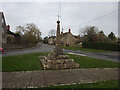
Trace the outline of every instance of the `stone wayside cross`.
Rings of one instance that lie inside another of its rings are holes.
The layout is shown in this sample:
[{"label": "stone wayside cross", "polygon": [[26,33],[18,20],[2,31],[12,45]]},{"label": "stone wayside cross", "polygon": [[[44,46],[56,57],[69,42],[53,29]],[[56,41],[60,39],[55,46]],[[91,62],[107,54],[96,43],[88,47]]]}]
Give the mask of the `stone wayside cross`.
[{"label": "stone wayside cross", "polygon": [[41,60],[41,62],[43,66],[44,69],[63,69],[70,68],[68,69],[77,68],[79,67],[79,64],[74,62],[74,60],[69,58],[69,56],[67,55],[63,55],[63,51],[61,46],[61,42],[60,37],[61,39],[60,34],[60,22],[58,18],[57,25],[57,32],[56,41],[55,48],[52,54],[50,54],[47,56],[40,56],[40,58],[45,58]]},{"label": "stone wayside cross", "polygon": [[54,52],[53,52],[55,56],[58,56],[63,54],[63,51],[61,46],[61,42],[60,37],[61,39],[60,34],[60,21],[58,19],[57,24],[57,32],[56,36],[57,34],[56,38],[56,42]]}]

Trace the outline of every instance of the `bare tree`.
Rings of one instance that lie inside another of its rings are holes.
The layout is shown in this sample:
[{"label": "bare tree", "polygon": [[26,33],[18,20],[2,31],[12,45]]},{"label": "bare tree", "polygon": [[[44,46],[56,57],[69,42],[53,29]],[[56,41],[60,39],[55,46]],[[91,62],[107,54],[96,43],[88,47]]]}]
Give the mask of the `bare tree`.
[{"label": "bare tree", "polygon": [[96,41],[97,38],[98,28],[94,26],[86,26],[86,27],[81,29],[80,31],[83,35],[84,40],[83,38],[83,40],[91,42]]},{"label": "bare tree", "polygon": [[49,37],[57,35],[56,34],[56,30],[53,30],[53,29],[49,31]]},{"label": "bare tree", "polygon": [[24,25],[26,26],[17,26],[16,28],[16,32],[21,34],[23,43],[30,43],[34,44],[40,41],[41,39],[41,33],[37,26],[35,24],[31,23],[29,24]]}]

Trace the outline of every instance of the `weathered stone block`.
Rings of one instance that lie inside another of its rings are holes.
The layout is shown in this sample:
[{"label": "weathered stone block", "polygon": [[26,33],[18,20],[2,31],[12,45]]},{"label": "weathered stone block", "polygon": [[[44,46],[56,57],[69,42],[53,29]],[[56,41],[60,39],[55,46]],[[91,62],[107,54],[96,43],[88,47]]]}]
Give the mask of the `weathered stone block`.
[{"label": "weathered stone block", "polygon": [[42,66],[43,64],[44,69],[67,69],[78,68],[79,66],[79,64],[74,62],[74,60],[69,58],[69,56],[67,55],[60,55],[55,59],[51,59],[47,58],[47,57],[41,60]]}]

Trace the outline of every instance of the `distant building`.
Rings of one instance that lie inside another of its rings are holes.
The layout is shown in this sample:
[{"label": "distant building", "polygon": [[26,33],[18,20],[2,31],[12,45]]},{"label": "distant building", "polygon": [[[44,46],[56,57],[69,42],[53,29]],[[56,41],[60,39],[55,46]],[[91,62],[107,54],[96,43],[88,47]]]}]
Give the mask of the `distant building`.
[{"label": "distant building", "polygon": [[[70,28],[68,31],[68,32],[65,33],[61,32],[61,44],[65,46],[72,46],[76,44],[82,42],[80,40],[80,36],[78,35],[79,36],[74,36],[71,32]],[[55,45],[56,40],[56,36],[51,36],[53,37],[49,37],[48,43],[52,45]]]},{"label": "distant building", "polygon": [[6,35],[7,39],[7,43],[10,44],[14,44],[14,42],[19,42],[20,40],[19,41],[20,35],[19,34],[15,34],[15,33],[10,31],[10,27],[11,26],[7,25],[7,37]]},{"label": "distant building", "polygon": [[12,43],[18,38],[16,37],[20,37],[20,35],[19,34],[15,34],[15,33],[10,31],[10,26],[8,25],[6,26],[5,18],[3,12],[0,12],[0,21],[3,21],[1,22],[0,23],[0,35],[1,33],[0,38],[0,43],[1,47],[0,45],[1,48],[3,44],[3,46],[8,43]]},{"label": "distant building", "polygon": [[80,35],[76,35],[78,36],[74,35],[75,39],[76,39],[76,43],[74,44],[78,44],[78,45],[82,43],[82,37],[81,39]]},{"label": "distant building", "polygon": [[50,38],[49,36],[48,43],[51,45],[55,45],[56,40],[56,36],[51,36]]},{"label": "distant building", "polygon": [[61,32],[61,41],[62,45],[67,46],[71,46],[75,45],[77,41],[77,37],[76,37],[71,33],[71,29],[69,29],[68,32],[65,33]]}]

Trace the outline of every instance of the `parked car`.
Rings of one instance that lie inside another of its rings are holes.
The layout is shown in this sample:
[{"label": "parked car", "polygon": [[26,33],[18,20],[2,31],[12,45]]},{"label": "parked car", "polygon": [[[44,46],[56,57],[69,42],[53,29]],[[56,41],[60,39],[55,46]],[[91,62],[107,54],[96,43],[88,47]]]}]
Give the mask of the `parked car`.
[{"label": "parked car", "polygon": [[0,53],[4,53],[4,51],[1,47],[0,49]]}]

